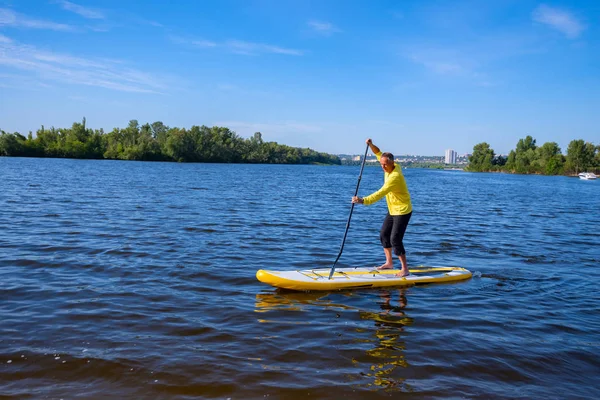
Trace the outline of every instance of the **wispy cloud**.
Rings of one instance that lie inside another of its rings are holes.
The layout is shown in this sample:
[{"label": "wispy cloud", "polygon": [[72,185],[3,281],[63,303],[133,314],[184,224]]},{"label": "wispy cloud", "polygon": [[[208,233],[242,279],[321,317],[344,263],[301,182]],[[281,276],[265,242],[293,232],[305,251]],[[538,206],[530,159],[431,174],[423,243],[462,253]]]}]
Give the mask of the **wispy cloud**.
[{"label": "wispy cloud", "polygon": [[167,87],[164,78],[157,77],[139,70],[127,67],[125,63],[119,61],[103,59],[89,59],[41,50],[33,46],[19,43],[5,37],[0,42],[0,65],[21,71],[29,77],[50,81],[70,84],[100,87],[118,91],[144,93],[162,93]]},{"label": "wispy cloud", "polygon": [[34,29],[42,29],[60,31],[71,31],[75,30],[72,26],[68,25],[44,20],[34,19],[5,8],[0,8],[0,26],[6,26],[27,28]]},{"label": "wispy cloud", "polygon": [[454,62],[450,61],[436,60],[426,60],[413,56],[412,59],[414,61],[423,64],[426,68],[435,73],[443,75],[458,75],[462,74],[467,70],[462,66]]},{"label": "wispy cloud", "polygon": [[0,86],[6,88],[22,90],[39,90],[51,88],[52,86],[37,79],[27,76],[16,74],[10,74],[0,73]]},{"label": "wispy cloud", "polygon": [[199,47],[216,47],[217,45],[216,43],[208,40],[195,40],[190,43],[193,45]]},{"label": "wispy cloud", "polygon": [[237,40],[230,40],[225,43],[225,46],[231,51],[238,54],[251,55],[257,55],[263,53],[271,53],[278,54],[299,56],[303,55],[303,52],[299,50],[286,48],[281,47],[267,44],[249,42]]},{"label": "wispy cloud", "polygon": [[170,35],[169,39],[176,44],[199,48],[221,48],[233,53],[237,54],[254,56],[266,53],[299,56],[304,55],[303,51],[295,49],[281,47],[273,45],[267,44],[250,42],[238,40],[230,40],[219,43],[204,39],[200,39],[188,38],[174,35]]},{"label": "wispy cloud", "polygon": [[469,53],[467,50],[464,54],[456,50],[429,48],[408,55],[409,60],[421,65],[433,74],[447,78],[460,79],[469,82],[474,86],[487,87],[498,86],[497,82],[489,77],[487,73],[482,71],[482,64],[489,60],[485,54],[474,52]]},{"label": "wispy cloud", "polygon": [[585,26],[570,12],[557,8],[542,4],[533,11],[532,16],[533,20],[536,22],[548,25],[552,28],[561,32],[571,39],[578,37],[585,28]]},{"label": "wispy cloud", "polygon": [[70,11],[79,15],[85,18],[92,19],[104,19],[105,15],[101,12],[97,10],[79,5],[65,0],[63,0],[58,2],[63,9]]},{"label": "wispy cloud", "polygon": [[172,42],[180,45],[184,45],[201,48],[207,48],[216,47],[217,43],[204,39],[190,38],[174,35],[169,35],[168,37]]},{"label": "wispy cloud", "polygon": [[86,28],[94,32],[108,32],[114,27],[111,25],[104,24],[100,25],[90,25],[86,26]]},{"label": "wispy cloud", "polygon": [[147,25],[160,28],[164,28],[163,24],[156,21],[150,20],[142,17],[138,15],[132,15],[128,18],[135,23],[141,25]]},{"label": "wispy cloud", "polygon": [[341,32],[341,30],[332,24],[328,22],[319,21],[315,20],[311,20],[306,24],[315,32],[324,35],[328,36],[336,33]]},{"label": "wispy cloud", "polygon": [[411,61],[422,65],[433,73],[441,75],[464,75],[469,73],[473,67],[472,65],[467,66],[465,62],[461,59],[460,55],[455,52],[448,49],[428,48],[422,48],[420,49],[409,51],[408,57]]},{"label": "wispy cloud", "polygon": [[494,68],[499,63],[504,64],[509,60],[513,60],[546,51],[546,44],[539,36],[526,32],[518,32],[502,33],[494,35],[478,35],[468,40],[455,42],[450,47],[446,42],[442,45],[428,41],[416,41],[410,44],[402,45],[400,51],[403,57],[415,63],[420,65],[433,74],[450,79],[462,79],[478,86],[489,87],[499,85],[505,78],[498,76],[498,70]]}]

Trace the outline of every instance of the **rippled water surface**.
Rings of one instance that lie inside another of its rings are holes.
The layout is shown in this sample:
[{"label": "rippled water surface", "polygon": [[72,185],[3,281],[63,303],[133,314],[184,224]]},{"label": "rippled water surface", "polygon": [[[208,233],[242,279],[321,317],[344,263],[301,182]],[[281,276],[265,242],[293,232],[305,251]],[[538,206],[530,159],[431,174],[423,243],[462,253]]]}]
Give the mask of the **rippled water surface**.
[{"label": "rippled water surface", "polygon": [[[15,398],[365,398],[600,398],[600,181],[583,181],[573,178],[468,173],[452,171],[404,170],[413,199],[414,213],[405,238],[409,264],[460,265],[475,272],[471,281],[406,288],[314,293],[281,292],[255,280],[259,268],[282,270],[330,266],[338,253],[358,175],[359,167],[191,164],[0,158],[0,397]],[[384,261],[377,234],[387,207],[383,201],[371,207],[356,207],[340,266],[370,266]],[[369,194],[383,183],[380,168],[365,168],[360,194]]]}]

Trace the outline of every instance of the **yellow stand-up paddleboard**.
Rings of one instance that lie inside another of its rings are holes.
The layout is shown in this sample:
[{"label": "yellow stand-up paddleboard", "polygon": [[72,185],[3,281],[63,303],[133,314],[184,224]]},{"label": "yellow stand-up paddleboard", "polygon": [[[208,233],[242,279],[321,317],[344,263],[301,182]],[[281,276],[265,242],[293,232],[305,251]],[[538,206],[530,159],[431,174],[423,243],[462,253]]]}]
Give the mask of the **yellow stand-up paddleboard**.
[{"label": "yellow stand-up paddleboard", "polygon": [[337,268],[329,280],[330,268],[289,271],[280,271],[258,270],[256,276],[259,281],[280,288],[303,291],[314,291],[381,287],[400,286],[410,286],[418,284],[450,282],[471,279],[472,273],[466,269],[459,267],[429,266],[420,266],[410,269],[410,276],[396,277],[400,270],[378,270],[374,268],[359,267],[355,268]]}]

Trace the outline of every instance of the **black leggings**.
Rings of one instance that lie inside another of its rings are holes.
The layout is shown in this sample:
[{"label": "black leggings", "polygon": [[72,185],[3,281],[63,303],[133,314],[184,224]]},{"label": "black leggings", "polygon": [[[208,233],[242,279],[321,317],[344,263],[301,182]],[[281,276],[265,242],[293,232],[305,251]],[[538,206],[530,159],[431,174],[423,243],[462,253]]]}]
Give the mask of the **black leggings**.
[{"label": "black leggings", "polygon": [[408,224],[412,214],[412,212],[404,215],[393,215],[387,214],[380,231],[380,239],[384,248],[393,248],[394,253],[397,257],[406,254],[403,244],[403,238]]}]

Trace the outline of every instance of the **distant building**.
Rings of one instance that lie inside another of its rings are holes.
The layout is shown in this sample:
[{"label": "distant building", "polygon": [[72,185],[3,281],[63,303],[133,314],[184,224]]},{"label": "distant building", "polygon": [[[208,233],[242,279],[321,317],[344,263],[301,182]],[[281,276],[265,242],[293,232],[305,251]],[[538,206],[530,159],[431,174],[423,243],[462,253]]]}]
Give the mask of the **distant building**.
[{"label": "distant building", "polygon": [[449,149],[445,151],[445,163],[448,164],[456,164],[458,153],[451,149]]}]

